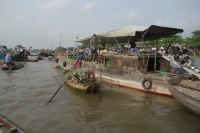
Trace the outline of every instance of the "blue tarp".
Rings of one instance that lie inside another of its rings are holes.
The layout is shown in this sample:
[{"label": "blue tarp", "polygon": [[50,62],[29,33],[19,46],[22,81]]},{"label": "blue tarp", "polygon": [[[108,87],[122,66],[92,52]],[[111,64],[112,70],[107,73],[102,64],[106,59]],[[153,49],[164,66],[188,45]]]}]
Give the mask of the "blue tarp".
[{"label": "blue tarp", "polygon": [[[181,68],[173,68],[173,70],[176,70],[174,71],[179,72]],[[186,70],[182,69],[181,72],[182,73],[188,73]]]},{"label": "blue tarp", "polygon": [[4,59],[5,58],[5,54],[0,54],[0,59]]}]

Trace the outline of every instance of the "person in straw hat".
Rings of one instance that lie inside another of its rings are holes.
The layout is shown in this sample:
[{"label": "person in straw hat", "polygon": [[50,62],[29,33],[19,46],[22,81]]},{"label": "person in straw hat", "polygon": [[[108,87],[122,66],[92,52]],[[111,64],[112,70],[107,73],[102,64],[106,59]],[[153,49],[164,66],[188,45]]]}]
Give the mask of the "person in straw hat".
[{"label": "person in straw hat", "polygon": [[84,60],[84,54],[83,50],[79,50],[78,54],[77,55],[77,59],[74,65],[75,69],[77,66],[78,64],[81,68],[82,60]]},{"label": "person in straw hat", "polygon": [[6,64],[10,66],[10,65],[14,65],[13,60],[12,62],[11,54],[9,53],[7,53],[5,59]]}]

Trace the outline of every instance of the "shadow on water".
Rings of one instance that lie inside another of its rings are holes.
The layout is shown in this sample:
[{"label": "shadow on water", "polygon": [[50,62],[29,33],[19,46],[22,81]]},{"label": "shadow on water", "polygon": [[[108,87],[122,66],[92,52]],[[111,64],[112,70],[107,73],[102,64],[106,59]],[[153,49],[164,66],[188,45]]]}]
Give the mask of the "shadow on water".
[{"label": "shadow on water", "polygon": [[42,133],[46,132],[50,133],[59,132],[80,132],[84,133],[88,132],[107,133],[118,132],[133,133],[131,132],[149,133],[162,132],[166,133],[170,132],[187,133],[196,133],[200,131],[199,122],[200,124],[200,119],[182,106],[176,100],[172,98],[159,96],[145,93],[130,89],[126,89],[103,82],[102,87],[102,100],[99,100],[99,94],[84,93],[65,84],[55,97],[51,103],[47,104],[46,103],[52,96],[61,84],[63,81],[63,71],[61,70],[53,69],[54,62],[50,62],[46,60],[42,60],[37,63],[32,63],[30,62],[26,63],[24,68],[8,73],[4,71],[0,71],[0,82],[1,86],[0,93],[0,113],[5,116],[6,116],[30,133],[40,132]]}]

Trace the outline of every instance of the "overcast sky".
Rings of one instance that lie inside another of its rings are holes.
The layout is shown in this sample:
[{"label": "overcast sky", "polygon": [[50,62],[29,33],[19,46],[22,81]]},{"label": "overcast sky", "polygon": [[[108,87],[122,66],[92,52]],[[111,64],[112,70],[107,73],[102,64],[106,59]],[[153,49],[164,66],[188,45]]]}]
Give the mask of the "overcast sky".
[{"label": "overcast sky", "polygon": [[[200,0],[0,0],[0,45],[5,45],[12,48],[19,44],[26,47],[40,48],[55,48],[59,46],[60,42],[55,40],[59,39],[62,31],[62,39],[65,40],[75,39],[77,34],[80,38],[92,35],[94,32],[96,34],[116,29],[131,25],[148,27],[153,24],[157,25],[184,29],[183,37],[190,36],[192,31],[196,30],[200,30]],[[69,42],[62,42],[61,45],[64,47],[75,46],[75,43]]]}]

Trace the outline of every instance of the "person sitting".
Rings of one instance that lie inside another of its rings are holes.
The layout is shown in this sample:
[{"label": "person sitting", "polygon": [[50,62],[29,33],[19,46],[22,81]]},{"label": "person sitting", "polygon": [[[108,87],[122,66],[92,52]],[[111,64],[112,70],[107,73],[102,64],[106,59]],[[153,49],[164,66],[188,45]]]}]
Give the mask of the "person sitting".
[{"label": "person sitting", "polygon": [[130,49],[130,53],[132,53],[136,54],[138,52],[138,48],[137,50],[135,42],[131,42],[130,45],[131,45]]},{"label": "person sitting", "polygon": [[11,55],[10,53],[7,53],[5,59],[5,61],[8,67],[14,66],[14,64],[12,60]]},{"label": "person sitting", "polygon": [[99,50],[99,54],[105,53],[109,53],[108,52],[105,46],[105,43],[102,43],[102,46]]},{"label": "person sitting", "polygon": [[105,43],[102,43],[102,48],[101,46],[100,50],[104,50],[105,48]]},{"label": "person sitting", "polygon": [[84,61],[84,54],[83,50],[79,50],[78,54],[77,55],[77,59],[74,65],[74,69],[75,67],[76,69],[78,64],[80,68],[81,67],[82,61],[83,59]]}]

